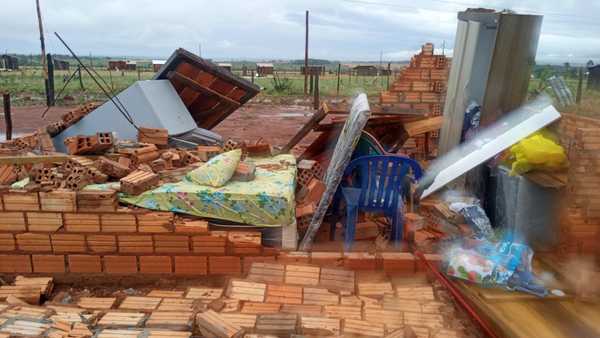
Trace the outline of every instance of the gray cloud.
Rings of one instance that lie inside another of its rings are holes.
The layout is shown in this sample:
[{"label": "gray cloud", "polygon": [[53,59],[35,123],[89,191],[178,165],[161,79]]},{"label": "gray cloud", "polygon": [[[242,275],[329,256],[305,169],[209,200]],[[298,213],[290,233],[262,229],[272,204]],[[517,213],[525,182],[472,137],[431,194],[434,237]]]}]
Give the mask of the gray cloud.
[{"label": "gray cloud", "polygon": [[[51,33],[58,30],[79,54],[117,56],[166,57],[178,46],[197,52],[198,44],[202,44],[203,56],[219,59],[290,59],[303,58],[304,10],[311,10],[310,57],[343,60],[378,60],[382,51],[386,59],[405,59],[416,51],[423,42],[432,41],[439,48],[445,40],[448,51],[452,49],[456,26],[456,12],[469,7],[490,7],[544,15],[544,20],[538,53],[538,61],[581,63],[593,58],[600,62],[600,1],[564,0],[549,0],[545,1],[523,0],[484,1],[476,0],[434,0],[418,1],[392,0],[332,0],[328,1],[236,0],[207,1],[196,0],[155,1],[145,0],[41,0],[49,51],[56,53],[66,52]],[[4,1],[0,15],[0,50],[17,53],[39,53],[39,42],[34,1]]]}]

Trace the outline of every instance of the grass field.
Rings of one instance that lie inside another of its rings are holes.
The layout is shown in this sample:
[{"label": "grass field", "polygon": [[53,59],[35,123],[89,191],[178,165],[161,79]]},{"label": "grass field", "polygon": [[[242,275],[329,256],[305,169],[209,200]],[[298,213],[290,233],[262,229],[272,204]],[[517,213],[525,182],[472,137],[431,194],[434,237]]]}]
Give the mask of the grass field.
[{"label": "grass field", "polygon": [[[43,76],[40,68],[24,67],[18,71],[8,72],[0,72],[0,92],[7,91],[12,94],[12,101],[15,106],[45,104]],[[55,92],[57,96],[57,104],[77,104],[92,100],[105,101],[106,97],[101,91],[88,74],[84,72],[80,81],[78,77],[73,78],[64,89],[62,95],[58,95],[71,73],[67,71],[55,71]],[[264,98],[297,97],[303,97],[304,76],[297,73],[278,73],[278,76],[257,77],[253,80],[262,88],[260,96]],[[343,73],[340,78],[339,96],[344,97],[349,97],[360,91],[366,92],[371,98],[375,98],[383,90],[387,89],[388,77],[364,76],[350,76]],[[103,78],[114,93],[118,93],[139,79],[144,80],[152,79],[154,72],[144,71],[140,72],[132,71],[108,71],[104,68],[97,68],[96,72]],[[560,111],[600,117],[600,91],[587,90],[584,85],[583,98],[580,106],[564,107]],[[321,77],[319,85],[321,97],[326,98],[335,97],[337,93],[337,75],[328,73]],[[577,91],[577,80],[569,77],[566,81],[574,95]],[[533,79],[530,84],[530,93],[534,93],[539,86],[539,80]],[[388,80],[393,82],[393,76]],[[65,101],[65,96],[71,99]],[[548,89],[545,90],[552,95]]]},{"label": "grass field", "polygon": [[[15,97],[13,101],[15,105],[21,105],[41,103],[45,102],[45,92],[42,72],[40,68],[23,68],[18,71],[8,72],[0,72],[0,91],[9,91]],[[102,100],[107,99],[89,75],[83,72],[81,82],[77,76],[69,82],[60,96],[57,95],[65,85],[66,81],[72,73],[68,71],[55,71],[55,91],[59,105],[63,100],[64,96],[69,96],[73,98],[75,104],[91,100]],[[273,96],[299,96],[304,94],[304,76],[297,73],[287,73],[279,74],[276,78],[272,76],[264,77],[255,77],[255,83],[260,86],[262,90],[261,95],[268,97]],[[346,74],[340,77],[340,96],[350,96],[360,91],[365,91],[369,96],[376,95],[383,89],[387,88],[387,77],[378,77],[356,76],[350,77]],[[154,76],[154,72],[116,71],[108,71],[104,69],[96,69],[97,73],[102,77],[115,94],[119,92],[138,80],[148,80]],[[337,95],[337,76],[333,74],[326,74],[319,79],[320,94],[324,97],[329,97]],[[282,84],[276,87],[276,81]]]}]

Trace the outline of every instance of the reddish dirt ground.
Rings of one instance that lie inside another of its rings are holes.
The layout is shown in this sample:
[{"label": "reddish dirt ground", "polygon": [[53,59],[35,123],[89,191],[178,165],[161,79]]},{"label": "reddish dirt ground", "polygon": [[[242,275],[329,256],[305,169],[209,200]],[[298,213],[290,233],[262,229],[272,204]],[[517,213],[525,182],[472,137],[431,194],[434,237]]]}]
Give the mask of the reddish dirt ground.
[{"label": "reddish dirt ground", "polygon": [[[275,146],[283,146],[312,115],[312,111],[308,106],[294,105],[264,104],[253,103],[245,105],[227,118],[213,130],[226,138],[231,138],[237,141],[255,142],[260,139]],[[38,128],[49,124],[60,119],[61,115],[74,108],[72,107],[52,107],[42,120],[41,115],[46,108],[42,106],[31,106],[29,107],[13,107],[12,111],[13,129],[13,136],[34,131]],[[312,139],[309,135],[295,151],[298,151]],[[5,133],[4,117],[0,121],[0,132]]]}]

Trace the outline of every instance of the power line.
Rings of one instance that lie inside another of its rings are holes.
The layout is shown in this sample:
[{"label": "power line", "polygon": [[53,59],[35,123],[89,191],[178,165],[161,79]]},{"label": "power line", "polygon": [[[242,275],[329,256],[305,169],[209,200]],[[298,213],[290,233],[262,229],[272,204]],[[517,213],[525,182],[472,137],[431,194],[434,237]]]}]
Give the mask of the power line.
[{"label": "power line", "polygon": [[[577,18],[575,19],[589,19],[588,23],[596,24],[600,21],[600,17],[585,16],[565,13],[553,12],[544,12],[521,7],[513,7],[512,9],[527,13],[523,14],[535,14],[547,16],[564,17]],[[391,7],[400,8],[411,10],[422,10],[422,7],[409,6],[402,4],[363,0],[342,0],[348,2],[370,5]],[[456,6],[467,7],[481,7],[481,4],[469,3],[446,0],[428,0],[431,2],[442,3]],[[499,6],[489,6],[496,9],[506,9]],[[447,10],[436,9],[440,11],[447,12]],[[583,22],[578,20],[578,24]]]}]

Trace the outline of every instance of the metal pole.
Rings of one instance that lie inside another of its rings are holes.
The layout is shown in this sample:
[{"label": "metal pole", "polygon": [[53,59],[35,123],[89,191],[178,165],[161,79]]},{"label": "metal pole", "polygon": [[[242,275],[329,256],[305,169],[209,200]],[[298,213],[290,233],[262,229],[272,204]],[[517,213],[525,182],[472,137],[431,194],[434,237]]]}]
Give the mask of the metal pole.
[{"label": "metal pole", "polygon": [[6,134],[5,132],[6,139],[7,141],[12,139],[12,120],[11,113],[10,94],[8,93],[4,93],[3,96],[4,116],[6,128]]},{"label": "metal pole", "polygon": [[341,63],[338,64],[337,77],[337,81],[336,96],[339,96],[340,87],[340,83],[341,67]]},{"label": "metal pole", "polygon": [[304,95],[307,95],[308,75],[308,50],[309,46],[308,42],[309,40],[309,11],[307,10],[305,14],[305,52],[304,73]]}]

